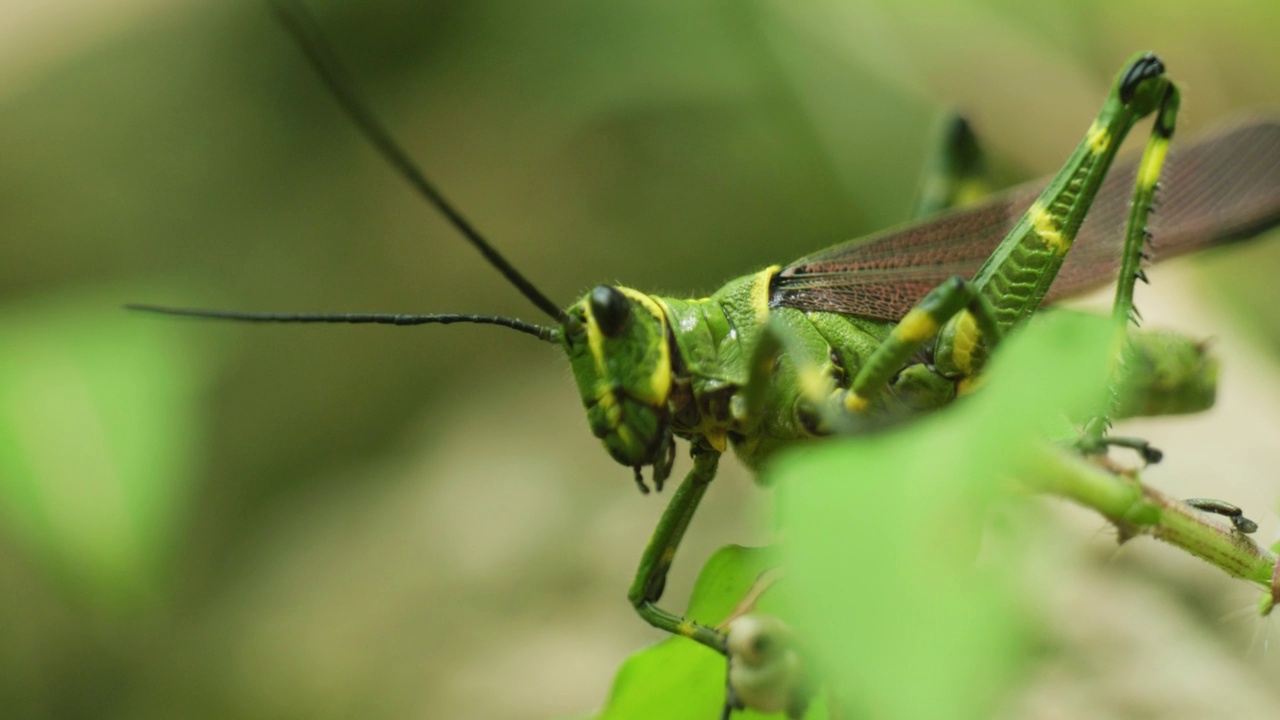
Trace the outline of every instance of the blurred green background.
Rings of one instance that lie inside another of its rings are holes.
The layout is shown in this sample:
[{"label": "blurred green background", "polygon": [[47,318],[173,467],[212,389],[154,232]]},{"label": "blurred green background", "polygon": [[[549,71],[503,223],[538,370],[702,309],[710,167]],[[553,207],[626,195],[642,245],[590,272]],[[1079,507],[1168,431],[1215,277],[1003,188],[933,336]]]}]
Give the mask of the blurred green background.
[{"label": "blurred green background", "polygon": [[[564,360],[546,346],[497,328],[237,327],[130,316],[118,308],[128,301],[249,309],[499,313],[542,319],[400,181],[356,134],[261,4],[138,0],[6,0],[0,14],[0,716],[27,718],[551,717],[589,713],[604,697],[619,661],[656,636],[634,617],[623,595],[662,500],[643,497],[589,435]],[[897,3],[816,1],[441,2],[309,0],[321,24],[385,121],[467,215],[551,297],[566,304],[598,281],[672,294],[703,294],[732,277],[904,219],[934,122],[945,107],[967,114],[1008,182],[1054,171],[1087,127],[1115,73],[1134,50],[1156,49],[1185,90],[1181,132],[1193,134],[1246,109],[1280,109],[1280,6],[1272,0]],[[1275,717],[1280,708],[1271,626],[1230,612],[1253,604],[1251,590],[1149,541],[1117,552],[1098,518],[1046,502],[1042,524],[1058,529],[1027,595],[1044,609],[1042,664],[1009,701],[1008,717]],[[1131,425],[1169,453],[1146,479],[1179,494],[1220,496],[1247,507],[1268,543],[1277,533],[1280,323],[1273,309],[1280,244],[1268,240],[1157,269],[1138,300],[1147,320],[1214,339],[1224,359],[1221,406],[1207,415]],[[730,461],[693,529],[669,591],[678,606],[702,560],[721,543],[763,541],[769,499]]]}]

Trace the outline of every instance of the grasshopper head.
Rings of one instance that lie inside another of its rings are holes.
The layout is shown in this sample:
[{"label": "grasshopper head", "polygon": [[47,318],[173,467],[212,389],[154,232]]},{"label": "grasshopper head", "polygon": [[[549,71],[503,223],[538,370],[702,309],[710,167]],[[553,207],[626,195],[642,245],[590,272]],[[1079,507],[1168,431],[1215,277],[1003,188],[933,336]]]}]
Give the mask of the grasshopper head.
[{"label": "grasshopper head", "polygon": [[634,468],[642,490],[648,490],[640,480],[640,469],[646,465],[654,465],[654,481],[658,489],[671,470],[674,449],[669,420],[668,398],[671,387],[671,362],[667,340],[667,317],[653,299],[633,289],[603,285],[593,288],[583,299],[568,309],[562,336],[594,436],[600,438],[611,456],[621,464]]}]

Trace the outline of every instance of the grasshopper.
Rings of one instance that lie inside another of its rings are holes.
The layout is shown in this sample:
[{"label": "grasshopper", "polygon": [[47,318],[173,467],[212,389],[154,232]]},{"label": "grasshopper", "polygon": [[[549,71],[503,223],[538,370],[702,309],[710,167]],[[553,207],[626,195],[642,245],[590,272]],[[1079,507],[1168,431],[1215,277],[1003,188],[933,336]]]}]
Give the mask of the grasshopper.
[{"label": "grasshopper", "polygon": [[[674,466],[677,438],[689,443],[694,466],[677,487],[642,557],[628,597],[638,614],[651,625],[729,655],[734,643],[720,630],[659,606],[674,555],[724,453],[731,449],[749,467],[758,468],[783,447],[839,432],[873,428],[945,406],[978,385],[987,357],[1042,305],[1119,279],[1113,312],[1118,338],[1130,335],[1141,348],[1144,339],[1128,330],[1136,315],[1132,296],[1155,235],[1163,259],[1254,234],[1280,221],[1280,122],[1260,121],[1235,127],[1180,149],[1165,171],[1180,102],[1178,86],[1166,77],[1164,63],[1152,53],[1137,53],[1122,69],[1081,142],[1056,175],[954,208],[979,177],[976,147],[964,124],[955,124],[941,154],[943,168],[917,206],[918,221],[735,279],[704,299],[661,297],[623,286],[598,285],[566,309],[555,304],[498,252],[417,167],[357,94],[309,16],[294,3],[280,0],[271,4],[339,103],[384,157],[527,299],[555,322],[546,326],[504,316],[456,314],[263,313],[131,305],[132,309],[164,314],[249,322],[421,324],[476,323],[506,327],[560,347],[569,360],[591,431],[615,460],[630,469],[641,492],[661,491]],[[1088,422],[1082,447],[1134,444],[1152,461],[1159,457],[1142,443],[1104,436],[1111,419],[1126,413],[1115,405]],[[1121,143],[1137,122],[1150,115],[1155,121],[1140,160],[1112,166]],[[799,715],[803,701],[773,707],[736,692],[731,681],[726,711],[747,705]],[[1157,189],[1163,184],[1161,212],[1150,218]]]}]

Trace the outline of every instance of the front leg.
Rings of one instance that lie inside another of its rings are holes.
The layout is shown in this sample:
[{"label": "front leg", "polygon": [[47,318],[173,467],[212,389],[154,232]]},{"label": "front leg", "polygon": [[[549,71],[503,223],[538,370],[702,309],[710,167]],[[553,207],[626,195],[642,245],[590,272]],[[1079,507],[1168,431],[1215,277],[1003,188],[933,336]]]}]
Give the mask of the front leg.
[{"label": "front leg", "polygon": [[677,489],[658,523],[642,557],[628,597],[639,615],[651,625],[667,632],[692,639],[723,654],[726,650],[724,635],[712,628],[678,616],[656,605],[663,593],[667,576],[679,545],[688,526],[718,467],[719,453],[694,440],[693,452],[694,465]]},{"label": "front leg", "polygon": [[[848,391],[840,388],[843,371],[829,356],[835,351],[824,341],[811,337],[807,343],[796,327],[790,326],[775,315],[764,327],[749,359],[748,379],[734,413],[735,420],[751,427],[763,415],[769,403],[777,403],[791,408],[790,424],[797,436],[819,436],[839,432],[852,433],[859,429],[852,416],[844,411],[841,404]],[[779,365],[784,359],[789,362],[792,374],[779,376]]]},{"label": "front leg", "polygon": [[958,277],[953,277],[930,292],[892,329],[888,336],[866,360],[848,385],[840,381],[842,370],[825,362],[829,346],[806,344],[796,331],[775,317],[766,324],[750,359],[748,381],[742,392],[743,401],[735,412],[736,420],[747,422],[759,415],[770,399],[778,401],[776,366],[780,358],[787,357],[794,370],[792,398],[795,402],[795,427],[809,435],[848,434],[870,429],[877,425],[866,413],[877,406],[875,402],[921,347],[935,336],[948,320],[962,312],[969,319],[968,332],[953,340],[953,345],[966,341],[975,346],[980,340],[988,347],[994,347],[1001,336],[990,307],[972,284]]},{"label": "front leg", "polygon": [[[852,413],[863,409],[880,393],[887,388],[892,378],[925,343],[937,336],[941,328],[959,314],[964,322],[955,325],[957,331],[939,338],[939,353],[965,357],[970,349],[979,346],[994,347],[1002,334],[991,307],[973,284],[958,277],[953,277],[930,292],[894,327],[889,336],[859,371],[844,402],[844,407]],[[957,377],[969,377],[973,372],[961,372]]]}]

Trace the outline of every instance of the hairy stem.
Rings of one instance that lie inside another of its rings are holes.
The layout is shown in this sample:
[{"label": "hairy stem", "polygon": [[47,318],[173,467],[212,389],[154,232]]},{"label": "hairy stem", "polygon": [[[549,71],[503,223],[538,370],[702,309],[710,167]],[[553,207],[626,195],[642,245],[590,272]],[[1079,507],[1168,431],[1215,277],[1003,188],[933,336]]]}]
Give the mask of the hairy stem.
[{"label": "hairy stem", "polygon": [[1027,475],[1026,482],[1034,490],[1067,498],[1096,511],[1108,518],[1119,529],[1122,542],[1138,535],[1148,535],[1180,548],[1220,568],[1231,575],[1255,582],[1270,589],[1277,572],[1277,556],[1268,549],[1258,546],[1250,537],[1223,524],[1217,516],[1200,511],[1141,482],[1133,475],[1110,472],[1066,451],[1047,446],[1038,456],[1035,471]]}]

